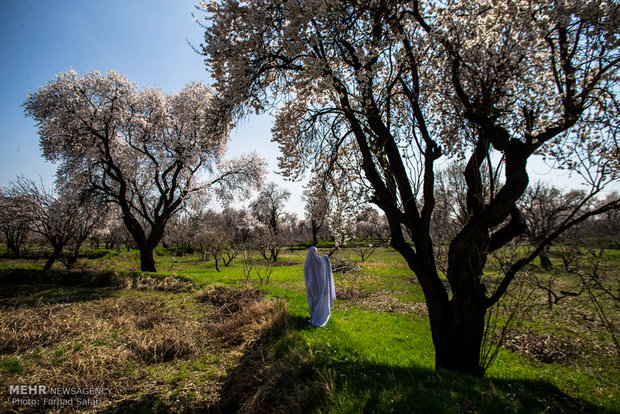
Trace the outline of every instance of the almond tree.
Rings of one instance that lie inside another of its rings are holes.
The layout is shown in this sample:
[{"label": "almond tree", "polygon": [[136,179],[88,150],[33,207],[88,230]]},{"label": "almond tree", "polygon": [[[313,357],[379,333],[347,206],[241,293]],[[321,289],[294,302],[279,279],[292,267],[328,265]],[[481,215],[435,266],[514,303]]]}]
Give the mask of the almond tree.
[{"label": "almond tree", "polygon": [[256,241],[265,260],[269,260],[276,262],[280,251],[285,241],[282,236],[281,231],[281,226],[284,204],[290,197],[290,191],[280,188],[274,183],[270,181],[250,205],[251,212],[258,222],[262,224],[265,230],[262,235],[258,235]]},{"label": "almond tree", "polygon": [[168,95],[157,89],[138,90],[128,79],[114,71],[103,75],[96,71],[80,76],[72,70],[59,75],[36,92],[29,94],[24,104],[26,114],[37,122],[44,157],[53,162],[59,162],[58,180],[69,184],[79,190],[100,195],[109,203],[116,204],[122,212],[122,220],[134,239],[140,251],[142,271],[155,271],[153,250],[163,237],[166,224],[171,217],[183,208],[188,198],[197,193],[210,192],[225,202],[230,202],[234,196],[248,196],[251,189],[260,187],[265,164],[255,153],[228,161],[223,161],[230,125],[230,117],[223,113],[208,88],[199,82],[189,83],[180,93]]},{"label": "almond tree", "polygon": [[242,228],[243,224],[243,219],[246,213],[242,210],[236,210],[232,208],[227,208],[220,212],[210,210],[203,212],[192,221],[192,224],[196,233],[193,240],[194,245],[198,247],[202,254],[202,260],[206,260],[207,254],[211,254],[215,261],[216,270],[220,272],[219,265],[220,260],[227,268],[238,255],[239,251],[239,247],[244,241],[244,237]]},{"label": "almond tree", "polygon": [[[572,211],[577,208],[587,208],[591,206],[587,205],[580,205],[585,196],[582,191],[575,190],[564,192],[555,187],[547,185],[539,181],[527,189],[518,203],[526,221],[527,227],[525,234],[532,245],[537,246],[557,227],[559,223],[571,215]],[[550,251],[551,243],[548,243],[539,255],[541,266],[548,268],[554,267],[549,257]]]},{"label": "almond tree", "polygon": [[302,194],[305,201],[305,213],[306,219],[310,222],[312,234],[312,242],[315,247],[318,243],[318,232],[323,227],[327,220],[329,212],[329,201],[326,188],[316,183],[311,183]]},{"label": "almond tree", "polygon": [[25,241],[27,236],[30,231],[30,224],[31,218],[28,214],[28,211],[24,208],[27,203],[23,196],[17,195],[8,195],[0,188],[0,232],[4,235],[7,245],[7,250],[12,251],[14,258],[20,258],[20,250]]},{"label": "almond tree", "polygon": [[[369,189],[371,201],[384,211],[389,222],[392,246],[403,256],[421,284],[427,304],[437,367],[479,375],[484,373],[479,354],[487,311],[503,296],[516,274],[565,229],[595,214],[618,207],[617,198],[593,211],[573,213],[544,239],[531,254],[510,263],[494,291],[488,291],[483,276],[488,256],[525,231],[523,217],[516,203],[528,186],[527,161],[537,153],[588,178],[585,166],[591,166],[592,184],[600,187],[618,177],[617,96],[619,62],[618,3],[603,1],[568,0],[551,2],[541,0],[423,1],[250,0],[201,3],[207,18],[204,47],[205,61],[227,106],[237,116],[271,107],[276,113],[274,137],[281,149],[280,168],[294,178],[308,170],[319,173],[349,162],[361,172],[362,185]],[[435,173],[439,159],[464,160],[466,220],[449,244],[446,288],[438,274],[430,229],[435,203]],[[503,182],[491,192],[484,188],[483,167],[493,176],[500,170]]]},{"label": "almond tree", "polygon": [[66,191],[52,191],[30,179],[20,177],[16,181],[11,182],[6,192],[9,197],[14,200],[19,200],[19,211],[20,217],[27,217],[29,231],[38,234],[48,241],[52,247],[52,252],[43,269],[50,269],[56,260],[60,259],[65,247],[71,247],[66,263],[68,267],[74,264],[77,260],[77,255],[82,244],[106,215],[106,209],[100,206],[98,200],[81,198],[77,194]]}]

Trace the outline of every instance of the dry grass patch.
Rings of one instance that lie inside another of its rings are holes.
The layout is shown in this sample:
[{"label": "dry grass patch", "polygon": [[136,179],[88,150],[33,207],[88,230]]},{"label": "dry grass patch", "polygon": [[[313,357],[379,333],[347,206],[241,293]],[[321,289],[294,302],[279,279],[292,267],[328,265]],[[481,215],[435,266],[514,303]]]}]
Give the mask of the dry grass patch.
[{"label": "dry grass patch", "polygon": [[229,345],[237,346],[241,349],[245,349],[261,339],[263,337],[269,335],[279,327],[279,322],[282,316],[287,313],[285,302],[281,301],[268,301],[266,302],[256,302],[246,307],[235,314],[217,323],[210,325],[210,329],[220,338]]},{"label": "dry grass patch", "polygon": [[190,278],[173,274],[168,275],[154,274],[131,273],[122,279],[122,283],[118,284],[120,288],[143,290],[149,291],[156,290],[170,292],[190,292],[196,288],[195,282]]},{"label": "dry grass patch", "polygon": [[420,315],[428,315],[426,304],[421,302],[410,302],[402,301],[394,296],[395,292],[387,290],[381,290],[370,292],[359,289],[352,288],[338,287],[336,293],[337,302],[336,306],[341,309],[348,309],[354,306],[360,307],[363,310],[379,314],[384,313],[408,314],[413,313]]},{"label": "dry grass patch", "polygon": [[170,292],[188,292],[196,289],[196,283],[190,278],[173,274],[165,274],[143,273],[134,271],[120,272],[109,270],[61,270],[57,269],[47,270],[24,268],[17,268],[13,269],[0,269],[0,285],[11,285],[52,284],[58,286],[107,287],[119,289],[129,289],[151,291],[156,290]]},{"label": "dry grass patch", "polygon": [[274,336],[261,338],[253,343],[244,354],[240,361],[229,374],[220,392],[217,403],[210,407],[208,412],[215,413],[265,414],[290,412],[295,413],[314,412],[314,408],[324,403],[332,404],[335,387],[335,382],[331,372],[323,374],[312,365],[312,354],[305,346],[305,341],[291,328],[293,321],[287,312],[278,312],[270,325],[270,330],[282,333],[273,341]]},{"label": "dry grass patch", "polygon": [[360,270],[360,266],[359,262],[356,262],[351,260],[341,259],[334,256],[331,260],[332,269],[333,273],[343,275],[356,272]]},{"label": "dry grass patch", "polygon": [[128,346],[136,355],[141,361],[148,364],[166,362],[176,359],[185,358],[196,353],[197,350],[201,348],[201,340],[200,335],[203,331],[200,323],[193,323],[189,321],[172,324],[163,323],[152,328],[147,331],[140,332],[130,339]]},{"label": "dry grass patch", "polygon": [[250,304],[255,303],[261,299],[263,295],[260,291],[250,288],[228,288],[220,286],[215,286],[206,289],[198,294],[196,299],[200,302],[212,305],[215,311],[215,315],[221,319],[225,318],[242,310]]},{"label": "dry grass patch", "polygon": [[41,306],[33,308],[22,307],[0,308],[0,354],[6,354],[14,352],[23,352],[41,346],[49,346],[65,338],[76,334],[75,326],[77,322],[83,318],[83,310],[78,304],[58,304],[49,306]]},{"label": "dry grass patch", "polygon": [[208,329],[213,332],[227,344],[247,348],[264,336],[268,335],[278,327],[279,321],[287,313],[286,306],[284,301],[265,300],[261,292],[251,288],[231,289],[216,286],[208,289],[197,295],[197,300],[208,305],[213,308],[213,318],[208,325]]},{"label": "dry grass patch", "polygon": [[514,352],[519,353],[539,362],[548,363],[559,363],[566,364],[583,354],[584,347],[579,338],[573,338],[570,340],[549,334],[545,335],[536,334],[532,332],[526,332],[518,333],[513,331],[508,333],[503,346]]},{"label": "dry grass patch", "polygon": [[[0,309],[0,360],[8,361],[0,376],[0,388],[4,390],[0,396],[0,412],[13,409],[6,391],[11,384],[39,384],[51,387],[102,387],[112,389],[112,394],[103,396],[101,404],[94,407],[78,407],[78,411],[124,412],[128,411],[200,412],[212,406],[219,399],[220,389],[246,350],[278,328],[287,313],[283,301],[264,300],[262,293],[249,289],[212,288],[193,297],[182,294],[127,291],[119,292],[118,296],[93,301],[51,305],[43,303],[34,307],[7,307]],[[45,407],[48,412],[62,412],[67,408]],[[29,408],[19,407],[20,411],[29,412]]]},{"label": "dry grass patch", "polygon": [[353,300],[362,300],[367,298],[370,296],[370,292],[366,291],[367,290],[352,288],[338,287],[336,290],[336,296],[338,300],[344,300],[348,301]]},{"label": "dry grass patch", "polygon": [[118,328],[130,328],[146,329],[151,328],[158,323],[166,322],[171,323],[172,315],[167,315],[167,307],[165,301],[150,297],[123,297],[113,301],[103,301],[95,308],[95,315],[100,318],[107,321]]}]

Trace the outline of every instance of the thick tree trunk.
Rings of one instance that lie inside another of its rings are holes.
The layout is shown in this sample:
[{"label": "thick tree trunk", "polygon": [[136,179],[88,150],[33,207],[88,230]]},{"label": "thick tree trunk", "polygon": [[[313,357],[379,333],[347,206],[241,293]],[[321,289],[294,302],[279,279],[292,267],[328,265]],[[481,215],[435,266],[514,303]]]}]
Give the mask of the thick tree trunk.
[{"label": "thick tree trunk", "polygon": [[313,246],[317,246],[318,244],[318,236],[317,238],[318,232],[318,228],[317,224],[315,220],[311,220],[312,235],[313,241]]},{"label": "thick tree trunk", "polygon": [[[153,253],[154,249],[161,240],[162,238],[165,225],[165,221],[163,218],[156,222],[151,224],[150,233],[147,238],[144,230],[139,222],[131,215],[126,213],[123,218],[124,223],[132,236],[140,252],[141,267],[141,271],[150,272],[156,272],[154,257]],[[126,245],[129,251],[129,244]]]},{"label": "thick tree trunk", "polygon": [[549,257],[547,252],[541,252],[539,256],[542,268],[549,269],[553,267],[553,265]]},{"label": "thick tree trunk", "polygon": [[139,250],[140,252],[141,267],[141,271],[150,272],[156,272],[155,263],[153,253],[154,248],[147,246],[140,246]]},{"label": "thick tree trunk", "polygon": [[62,252],[62,246],[54,246],[54,248],[52,254],[49,258],[44,267],[44,270],[49,270],[57,259],[59,258]]},{"label": "thick tree trunk", "polygon": [[426,297],[428,307],[432,338],[435,350],[435,364],[437,369],[444,369],[480,377],[485,373],[481,366],[480,355],[485,325],[485,319],[486,309],[482,301],[472,300],[462,300],[453,297],[446,305],[440,298]]},{"label": "thick tree trunk", "polygon": [[468,302],[460,302],[452,300],[448,309],[444,310],[438,317],[431,317],[431,327],[435,349],[435,362],[437,368],[464,373],[479,377],[485,373],[481,366],[480,355],[484,330],[486,309],[482,303]]},{"label": "thick tree trunk", "polygon": [[[451,249],[448,277],[452,294],[451,299],[437,273],[435,263],[430,259],[420,267],[406,243],[398,243],[393,240],[392,244],[405,258],[421,284],[426,300],[431,328],[431,333],[435,350],[435,364],[437,369],[444,369],[481,377],[484,373],[480,359],[481,349],[485,326],[486,305],[485,298],[485,287],[480,281],[479,276],[486,260],[484,254],[478,254],[471,248]],[[431,256],[425,252],[432,247],[419,242],[419,251],[427,258]]]},{"label": "thick tree trunk", "polygon": [[15,243],[9,238],[7,236],[7,250],[12,251],[15,259],[19,259],[20,257],[20,248],[19,244]]}]

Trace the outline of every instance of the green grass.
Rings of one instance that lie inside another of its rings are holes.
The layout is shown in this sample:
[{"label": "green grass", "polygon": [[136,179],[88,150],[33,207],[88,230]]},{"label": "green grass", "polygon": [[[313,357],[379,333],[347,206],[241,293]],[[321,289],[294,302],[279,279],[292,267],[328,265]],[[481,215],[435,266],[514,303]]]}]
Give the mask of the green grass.
[{"label": "green grass", "polygon": [[[569,341],[581,341],[583,353],[567,362],[542,363],[507,349],[501,350],[496,361],[482,379],[434,370],[434,353],[428,320],[423,312],[402,311],[407,305],[423,302],[422,291],[401,256],[392,249],[379,249],[363,264],[354,251],[345,249],[336,256],[359,263],[359,271],[334,275],[338,293],[344,290],[366,292],[362,299],[336,300],[328,326],[318,329],[310,327],[303,277],[304,250],[283,250],[273,270],[269,284],[259,284],[255,274],[251,279],[251,284],[269,296],[287,301],[291,322],[287,328],[260,346],[260,358],[256,349],[248,350],[237,371],[233,370],[223,377],[220,371],[210,368],[218,356],[202,355],[188,363],[175,363],[173,367],[154,368],[152,373],[171,389],[171,396],[178,384],[186,384],[188,373],[200,372],[204,381],[216,378],[225,381],[224,389],[235,389],[235,375],[244,376],[244,369],[252,369],[264,389],[270,383],[279,389],[266,396],[262,404],[277,411],[311,410],[328,413],[371,412],[430,412],[449,413],[472,412],[620,412],[620,366],[617,355],[604,351],[609,345],[609,338],[595,322],[578,318],[592,314],[581,297],[568,300],[551,310],[545,308],[543,298],[537,299],[540,303],[517,324],[519,330],[531,330],[541,335],[561,335]],[[216,284],[231,286],[243,286],[243,272],[240,257],[217,272],[212,261],[201,262],[197,255],[176,256],[175,249],[157,249],[156,263],[159,273],[192,279],[198,289]],[[132,250],[80,261],[86,266],[95,269],[113,269],[122,274],[139,270],[139,256]],[[35,287],[31,294],[39,301],[47,296],[81,300],[93,300],[95,296],[83,293],[85,288],[42,284]],[[37,263],[0,260],[0,269],[32,269]],[[608,251],[605,256],[617,270],[620,266],[620,251]],[[115,297],[116,291],[98,288],[99,297]],[[547,273],[534,264],[531,269],[544,278]],[[59,349],[54,357],[62,359],[67,349]],[[189,293],[178,292],[178,300]],[[3,358],[0,368],[6,370]]]},{"label": "green grass", "polygon": [[[323,329],[297,329],[299,336],[296,340],[306,345],[314,364],[324,360],[324,369],[319,371],[320,376],[334,377],[337,412],[346,412],[359,410],[366,394],[370,405],[375,404],[386,412],[396,411],[412,403],[413,396],[407,390],[413,376],[428,376],[435,379],[434,364],[434,353],[427,319],[422,315],[383,313],[380,308],[375,312],[355,306],[341,310],[337,301],[328,326]],[[569,411],[582,404],[593,410],[614,411],[620,406],[618,363],[614,356],[589,355],[568,364],[536,362],[525,356],[503,349],[483,380],[467,378],[466,382],[474,381],[478,385],[468,391],[477,395],[478,402],[471,406],[488,413],[500,408],[521,411],[536,410],[545,411],[545,403]],[[358,288],[369,292],[388,291],[402,302],[423,302],[423,296],[419,285],[411,282],[412,274],[398,253],[390,249],[380,249],[354,274],[336,275],[337,288]],[[302,324],[309,317],[304,291],[302,266],[306,251],[283,252],[280,261],[295,262],[294,266],[275,266],[270,284],[257,287],[272,295],[289,301],[291,315]],[[243,280],[239,260],[217,273],[211,263],[195,264],[196,257],[177,258],[177,264],[160,258],[164,268],[170,264],[171,271],[194,278],[200,284],[215,283],[237,285]],[[467,393],[441,391],[441,401],[454,401],[446,405],[448,412],[459,412],[468,406],[461,401]],[[525,320],[526,326],[534,326],[542,332],[557,332],[558,328],[556,322],[545,318],[542,312],[541,319]],[[393,384],[379,394],[387,393],[385,397],[376,397],[376,390],[386,388],[384,381],[386,374]],[[351,250],[342,255],[352,261],[361,261]],[[573,402],[561,405],[570,399],[580,400],[573,408]],[[423,407],[431,403],[418,401],[416,396],[416,403]],[[613,252],[607,256],[617,260],[617,255]],[[431,404],[433,411],[442,408]],[[456,383],[465,380],[456,378]]]},{"label": "green grass", "polygon": [[23,367],[18,359],[14,358],[7,357],[0,360],[0,371],[7,373],[16,373],[18,374],[23,372]]}]

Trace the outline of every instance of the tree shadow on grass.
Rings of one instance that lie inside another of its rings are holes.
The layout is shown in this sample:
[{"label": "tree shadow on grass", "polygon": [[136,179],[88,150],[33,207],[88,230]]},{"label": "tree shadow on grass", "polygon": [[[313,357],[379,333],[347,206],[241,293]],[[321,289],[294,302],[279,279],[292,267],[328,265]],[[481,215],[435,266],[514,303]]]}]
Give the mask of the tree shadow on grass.
[{"label": "tree shadow on grass", "polygon": [[313,329],[302,316],[291,317],[287,327],[267,340],[257,344],[245,353],[238,365],[227,376],[217,403],[209,408],[208,412],[217,413],[323,412],[396,413],[490,413],[505,412],[528,413],[553,413],[614,412],[572,397],[547,381],[478,378],[445,371],[436,371],[415,366],[405,367],[377,363],[362,357],[343,357],[354,354],[356,350],[320,349],[309,349],[299,330]]},{"label": "tree shadow on grass", "polygon": [[577,400],[564,393],[555,386],[545,381],[509,380],[486,378],[477,378],[444,371],[436,371],[414,367],[394,367],[369,363],[347,362],[332,362],[323,364],[322,369],[331,372],[334,384],[335,401],[342,402],[341,408],[335,411],[374,413],[400,413],[404,412],[417,413],[493,413],[504,412],[527,413],[559,412],[564,413],[606,412],[602,409],[582,400]]}]

